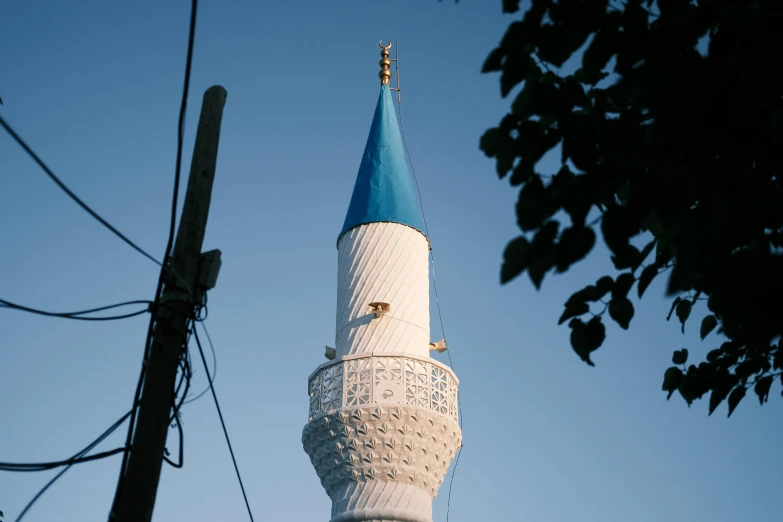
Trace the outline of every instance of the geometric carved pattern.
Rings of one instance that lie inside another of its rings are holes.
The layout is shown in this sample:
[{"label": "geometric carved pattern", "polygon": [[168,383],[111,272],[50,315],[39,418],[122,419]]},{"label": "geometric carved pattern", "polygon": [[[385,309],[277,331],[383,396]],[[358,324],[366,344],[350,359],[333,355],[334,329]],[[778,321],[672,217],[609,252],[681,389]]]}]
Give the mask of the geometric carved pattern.
[{"label": "geometric carved pattern", "polygon": [[343,379],[343,367],[339,364],[326,369],[322,376],[321,383],[321,408],[325,411],[331,411],[342,406]]},{"label": "geometric carved pattern", "polygon": [[393,482],[415,486],[422,489],[434,498],[461,443],[461,432],[456,422],[443,416],[440,412],[403,405],[367,405],[345,408],[312,420],[304,428],[302,438],[304,448],[317,472],[323,486],[331,497],[348,483]]},{"label": "geometric carved pattern", "polygon": [[[372,370],[370,358],[349,360],[344,364],[345,370],[345,388],[346,406],[355,406],[369,404],[371,400]],[[337,364],[323,369],[326,370],[334,366],[344,366],[340,364]]]},{"label": "geometric carved pattern", "polygon": [[440,414],[453,421],[458,422],[458,382],[450,369],[432,360],[399,354],[378,354],[370,356],[348,356],[340,360],[322,365],[311,377],[309,384],[310,405],[309,420],[345,407],[355,407],[376,404],[393,404],[408,405]]}]

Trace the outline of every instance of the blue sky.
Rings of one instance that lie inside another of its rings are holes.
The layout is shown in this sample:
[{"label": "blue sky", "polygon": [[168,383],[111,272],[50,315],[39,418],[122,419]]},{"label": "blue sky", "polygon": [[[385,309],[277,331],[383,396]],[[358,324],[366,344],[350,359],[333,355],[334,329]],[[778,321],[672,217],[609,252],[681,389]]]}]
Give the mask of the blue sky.
[{"label": "blue sky", "polygon": [[[695,357],[720,341],[714,337],[698,344],[695,321],[681,336],[678,324],[667,322],[662,280],[651,286],[628,333],[612,327],[592,369],[583,364],[568,346],[568,328],[555,325],[564,301],[575,286],[592,281],[608,267],[602,243],[591,258],[563,276],[546,278],[541,293],[524,277],[502,288],[497,281],[503,246],[517,234],[514,215],[516,191],[495,176],[493,163],[478,150],[478,137],[504,114],[511,100],[500,99],[497,76],[479,75],[481,64],[514,17],[501,15],[500,1],[261,2],[249,1],[201,1],[184,154],[189,163],[202,92],[217,83],[229,90],[205,249],[221,248],[224,268],[210,298],[209,328],[219,357],[216,385],[256,520],[328,520],[330,504],[299,441],[308,412],[306,378],[323,359],[323,346],[333,341],[336,294],[336,238],[343,221],[378,94],[378,39],[400,39],[403,125],[422,194],[435,257],[437,283],[454,368],[461,380],[465,445],[453,485],[450,521],[505,520],[611,522],[769,521],[778,518],[783,410],[778,383],[764,408],[750,396],[729,421],[724,406],[709,418],[704,401],[689,409],[678,397],[667,403],[659,387],[673,350],[687,345]],[[160,258],[166,240],[190,2],[31,1],[5,3],[0,21],[1,113],[75,191],[129,237]],[[106,324],[85,324],[0,310],[0,461],[41,461],[65,459],[93,439],[130,407],[146,331],[147,317]],[[5,134],[0,137],[0,297],[43,309],[72,310],[153,296],[158,268],[119,241],[66,198]],[[213,403],[207,395],[184,410],[185,468],[164,467],[154,520],[247,520]],[[36,505],[24,520],[105,520],[113,496],[119,457],[73,467]],[[0,475],[0,508],[11,521],[53,472]],[[434,503],[434,520],[445,521],[447,482]],[[100,446],[107,450],[122,444],[120,432]],[[195,390],[205,385],[204,371],[196,364]],[[544,172],[557,166],[550,157],[538,167]],[[434,314],[432,338],[441,338]]]}]

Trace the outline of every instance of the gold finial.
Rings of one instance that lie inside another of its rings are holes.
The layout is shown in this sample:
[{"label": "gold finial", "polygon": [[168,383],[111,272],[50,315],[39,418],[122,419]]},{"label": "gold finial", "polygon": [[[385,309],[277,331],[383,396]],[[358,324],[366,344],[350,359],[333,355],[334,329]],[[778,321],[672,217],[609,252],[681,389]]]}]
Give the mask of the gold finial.
[{"label": "gold finial", "polygon": [[378,75],[381,80],[381,85],[389,85],[391,76],[392,74],[390,70],[391,61],[389,58],[389,50],[392,46],[391,40],[387,46],[383,45],[381,40],[378,45],[382,50],[380,53],[382,58],[379,62],[381,69]]}]

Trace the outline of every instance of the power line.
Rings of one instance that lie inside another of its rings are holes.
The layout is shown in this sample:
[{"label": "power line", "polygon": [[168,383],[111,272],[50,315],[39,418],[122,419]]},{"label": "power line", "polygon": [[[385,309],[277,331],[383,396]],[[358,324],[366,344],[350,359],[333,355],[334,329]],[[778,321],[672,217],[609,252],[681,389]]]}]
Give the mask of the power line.
[{"label": "power line", "polygon": [[123,452],[126,448],[118,448],[116,449],[107,451],[85,457],[76,458],[76,457],[63,461],[59,461],[44,463],[10,463],[0,462],[0,471],[15,472],[36,472],[47,471],[58,467],[67,466],[98,460]]},{"label": "power line", "polygon": [[209,388],[212,394],[230,454],[239,483],[250,520],[254,522],[252,513],[245,490],[241,476],[231,444],[230,439],[222,414],[217,396],[213,384],[212,380],[208,372],[206,360],[198,334],[197,329],[194,328],[194,337],[196,341],[201,359],[205,369],[209,383]]},{"label": "power line", "polygon": [[451,477],[449,488],[449,492],[448,496],[447,505],[446,522],[450,521],[449,520],[451,499],[454,477],[459,461],[463,446],[461,443],[460,447],[457,453],[454,466]]},{"label": "power line", "polygon": [[[426,235],[429,239],[429,234],[424,210],[423,201],[411,157],[409,153],[402,123],[401,103],[398,103],[399,121],[399,127],[405,151],[406,158],[411,170],[412,176],[414,180],[419,200],[422,217]],[[436,299],[436,305],[441,328],[444,339],[448,339],[445,331],[435,276],[435,266],[433,249],[430,247],[429,252],[430,262],[432,269],[432,275],[433,287]],[[449,521],[451,494],[453,485],[454,477],[462,450],[463,444],[461,443],[456,456],[454,466],[451,474],[447,504],[446,522]],[[463,417],[462,412],[460,394],[457,395],[458,418],[458,424],[462,432],[462,421]],[[452,358],[449,350],[446,351],[450,366],[453,372],[454,370]]]},{"label": "power line", "polygon": [[162,265],[159,261],[136,244],[118,230],[85,203],[61,181],[43,161],[19,135],[14,130],[0,115],[0,124],[8,133],[58,186],[62,190],[75,202],[84,210],[105,227],[130,246],[135,250],[158,265]]},{"label": "power line", "polygon": [[[213,362],[213,370],[211,376],[208,369],[204,370],[207,372],[208,378],[211,382],[215,382],[217,368],[216,363],[216,355],[215,348],[205,324],[204,324],[203,320],[199,320],[200,323],[207,337],[208,342],[210,346]],[[184,401],[183,405],[184,404],[192,403],[201,397],[205,394],[211,389],[209,384],[204,390],[194,397],[190,399]],[[195,324],[193,328],[196,328]]]},{"label": "power line", "polygon": [[[81,460],[83,462],[87,460],[82,458],[104,440],[112,433],[130,416],[130,412],[124,415],[119,419],[98,438],[68,461],[69,463],[42,488],[25,507],[14,522],[20,522],[24,516],[43,494],[66,472],[75,464]],[[128,452],[126,447],[118,451],[112,452],[105,452],[104,458],[109,454],[115,454],[120,451]]]},{"label": "power line", "polygon": [[[158,280],[153,307],[157,307],[160,302],[161,295],[173,246],[176,222],[176,214],[181,171],[182,153],[184,138],[184,125],[189,91],[198,3],[197,0],[192,0],[189,27],[189,31],[184,82],[178,122],[178,135],[174,185],[172,199],[169,233],[163,264]],[[126,445],[130,448],[135,426],[136,417],[146,371],[146,365],[151,347],[155,314],[151,315],[145,342],[145,351],[141,369],[134,396],[133,406],[126,438]],[[117,506],[128,462],[129,453],[127,451],[123,456],[115,496],[110,514],[110,520]]]},{"label": "power line", "polygon": [[[140,315],[148,312],[152,301],[140,300],[130,301],[81,311],[73,312],[50,312],[21,305],[2,299],[0,299],[0,308],[7,308],[44,316],[87,321],[108,321],[128,318]],[[113,316],[89,317],[84,316],[102,311],[133,305],[138,305],[141,304],[149,305],[145,309],[131,313]]]},{"label": "power line", "polygon": [[[165,449],[164,461],[173,467],[178,469],[184,467],[184,431],[182,425],[181,409],[185,402],[191,384],[192,370],[189,353],[189,345],[191,334],[189,329],[187,338],[185,342],[185,352],[183,352],[180,365],[181,372],[179,381],[175,388],[175,401],[169,423],[175,423],[173,427],[177,427],[179,439],[179,454],[177,463],[168,458],[168,449]],[[185,387],[180,400],[176,403],[176,397],[180,395],[180,391],[184,381]],[[195,320],[190,324],[195,329]]]},{"label": "power line", "polygon": [[[402,119],[401,104],[398,104],[399,122],[400,131],[405,151],[406,158],[411,170],[412,175],[416,188],[420,206],[425,232],[428,238],[430,237],[426,220],[426,216],[424,210],[423,201],[411,157],[409,153],[402,123]],[[429,253],[432,270],[433,289],[434,289],[439,320],[444,339],[447,339],[443,322],[437,287],[435,276],[435,267],[433,250],[430,246]],[[449,361],[453,371],[453,364],[450,351],[446,351]]]}]

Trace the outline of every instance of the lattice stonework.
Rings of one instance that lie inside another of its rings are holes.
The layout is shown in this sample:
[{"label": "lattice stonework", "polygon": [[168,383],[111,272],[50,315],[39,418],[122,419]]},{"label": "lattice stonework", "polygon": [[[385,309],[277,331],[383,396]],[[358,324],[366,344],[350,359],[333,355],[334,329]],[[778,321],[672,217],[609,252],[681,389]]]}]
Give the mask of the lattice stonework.
[{"label": "lattice stonework", "polygon": [[328,413],[343,407],[355,407],[376,403],[403,404],[434,412],[456,421],[458,417],[458,383],[451,373],[438,364],[421,359],[401,356],[380,356],[376,355],[339,361],[323,367],[313,375],[309,383],[310,405],[310,420],[321,414]]},{"label": "lattice stonework", "polygon": [[357,406],[371,403],[372,394],[372,358],[363,358],[361,359],[355,359],[345,362],[345,406]]},{"label": "lattice stonework", "polygon": [[459,414],[458,391],[458,386],[449,386],[449,395],[448,399],[449,407],[449,417],[456,420]]},{"label": "lattice stonework", "polygon": [[321,411],[328,412],[341,407],[342,405],[343,381],[343,365],[335,365],[325,369],[321,374],[322,383],[321,386]]},{"label": "lattice stonework", "polygon": [[310,421],[315,415],[321,411],[321,406],[320,402],[321,398],[320,390],[321,374],[319,373],[314,376],[309,382],[309,399],[310,401],[309,416]]},{"label": "lattice stonework", "polygon": [[402,377],[402,358],[398,357],[383,357],[379,358],[376,358],[374,366],[375,366],[376,383],[382,380],[395,381],[399,381]]},{"label": "lattice stonework", "polygon": [[418,360],[410,359],[405,360],[405,380],[406,392],[405,403],[419,407],[429,409],[430,405],[429,365]]}]

